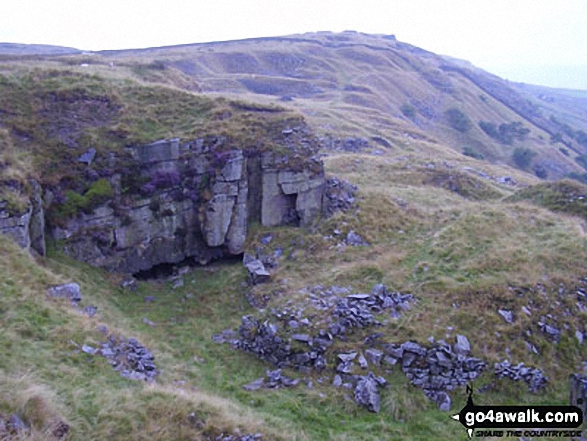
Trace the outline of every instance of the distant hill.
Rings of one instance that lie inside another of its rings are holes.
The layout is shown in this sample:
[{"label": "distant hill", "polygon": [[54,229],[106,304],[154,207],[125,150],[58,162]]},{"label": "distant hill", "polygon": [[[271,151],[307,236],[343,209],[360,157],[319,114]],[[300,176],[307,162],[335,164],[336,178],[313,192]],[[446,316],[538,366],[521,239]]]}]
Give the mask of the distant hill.
[{"label": "distant hill", "polygon": [[78,49],[67,47],[49,45],[39,44],[1,43],[0,41],[0,55],[53,55],[70,54],[81,53],[82,51]]},{"label": "distant hill", "polygon": [[[130,50],[100,52],[91,63],[113,63],[119,67],[129,67],[144,80],[169,82],[175,71],[176,86],[204,92],[243,95],[249,99],[265,101],[277,100],[302,110],[321,133],[381,139],[389,145],[400,144],[411,138],[434,140],[489,161],[517,166],[512,152],[517,148],[531,152],[533,159],[526,169],[551,179],[558,179],[570,173],[581,173],[585,171],[574,159],[587,153],[587,141],[569,136],[563,125],[568,124],[573,133],[587,130],[587,101],[573,93],[557,89],[551,94],[510,82],[477,68],[468,62],[436,54],[396,40],[393,35],[371,35],[349,31],[341,33],[323,32],[289,36]],[[556,100],[545,100],[543,95],[557,95]]]}]

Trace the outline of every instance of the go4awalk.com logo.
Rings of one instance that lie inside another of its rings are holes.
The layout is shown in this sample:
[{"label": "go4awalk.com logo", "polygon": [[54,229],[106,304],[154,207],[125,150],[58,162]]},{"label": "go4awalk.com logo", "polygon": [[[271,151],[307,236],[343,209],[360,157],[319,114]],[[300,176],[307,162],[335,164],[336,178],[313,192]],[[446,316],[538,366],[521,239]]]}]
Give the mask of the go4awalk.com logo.
[{"label": "go4awalk.com logo", "polygon": [[576,406],[478,406],[473,403],[472,389],[467,386],[468,396],[467,404],[458,414],[451,416],[454,420],[459,421],[466,429],[469,437],[483,437],[487,436],[496,437],[531,437],[535,438],[552,437],[581,437],[581,430],[577,430],[583,424],[583,417],[582,410]]}]

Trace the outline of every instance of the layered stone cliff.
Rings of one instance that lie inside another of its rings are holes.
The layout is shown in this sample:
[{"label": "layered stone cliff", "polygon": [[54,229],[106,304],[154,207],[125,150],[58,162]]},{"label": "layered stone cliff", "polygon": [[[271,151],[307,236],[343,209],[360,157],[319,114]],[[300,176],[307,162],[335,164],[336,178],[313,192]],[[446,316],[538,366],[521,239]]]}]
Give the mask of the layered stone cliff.
[{"label": "layered stone cliff", "polygon": [[[81,210],[59,222],[50,223],[47,230],[72,257],[112,271],[132,273],[148,270],[159,264],[173,264],[189,259],[202,264],[224,256],[237,255],[243,252],[249,223],[255,221],[265,226],[310,224],[321,215],[325,181],[322,163],[315,157],[279,154],[274,151],[250,151],[232,148],[222,149],[222,138],[203,138],[183,143],[178,139],[160,141],[148,145],[127,148],[135,166],[126,172],[137,176],[126,176],[122,173],[115,173],[102,181],[111,191],[109,197],[90,209]],[[9,233],[24,247],[44,245],[36,219],[42,214],[38,190],[29,210],[21,216],[4,216],[0,221],[0,228]],[[57,204],[54,190],[47,190],[45,204],[50,210]],[[133,181],[137,188],[131,192],[124,185]]]}]

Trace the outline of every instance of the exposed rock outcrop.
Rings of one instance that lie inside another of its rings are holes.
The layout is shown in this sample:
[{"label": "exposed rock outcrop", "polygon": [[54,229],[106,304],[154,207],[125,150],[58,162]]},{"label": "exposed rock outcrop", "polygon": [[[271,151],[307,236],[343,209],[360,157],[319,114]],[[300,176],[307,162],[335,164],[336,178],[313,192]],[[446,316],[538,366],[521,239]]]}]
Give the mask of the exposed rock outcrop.
[{"label": "exposed rock outcrop", "polygon": [[42,191],[40,186],[35,180],[30,180],[31,194],[27,207],[23,211],[17,212],[11,212],[6,201],[0,201],[0,234],[8,235],[20,246],[27,250],[33,250],[44,257],[46,251],[44,231],[45,231],[45,221],[44,212],[42,204]]},{"label": "exposed rock outcrop", "polygon": [[136,273],[161,264],[177,263],[189,259],[202,264],[226,255],[242,254],[249,221],[257,219],[265,226],[290,224],[303,226],[311,223],[321,215],[325,182],[323,167],[320,161],[297,152],[291,158],[286,155],[280,156],[271,151],[257,152],[234,149],[222,149],[222,138],[206,138],[182,143],[177,138],[128,149],[138,167],[138,176],[132,177],[137,187],[136,194],[122,195],[121,180],[130,178],[118,175],[108,178],[113,190],[113,197],[88,212],[81,212],[51,229],[54,238],[63,241],[66,252],[77,259],[117,272]]}]

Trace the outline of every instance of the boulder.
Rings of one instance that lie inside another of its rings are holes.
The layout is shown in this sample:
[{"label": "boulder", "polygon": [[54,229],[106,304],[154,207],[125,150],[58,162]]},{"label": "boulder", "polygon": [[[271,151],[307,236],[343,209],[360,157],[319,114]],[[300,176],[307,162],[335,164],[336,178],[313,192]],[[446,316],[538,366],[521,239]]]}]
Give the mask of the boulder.
[{"label": "boulder", "polygon": [[48,289],[48,295],[52,297],[61,298],[65,298],[74,302],[79,302],[82,298],[79,285],[76,283],[66,283],[68,284],[57,285],[53,286]]},{"label": "boulder", "polygon": [[244,264],[249,274],[250,282],[254,285],[267,282],[270,278],[270,273],[266,269],[262,262],[257,259],[253,259]]},{"label": "boulder", "polygon": [[379,385],[372,373],[367,376],[361,376],[355,388],[354,395],[356,403],[372,412],[378,413],[380,410],[380,398],[378,390]]}]

